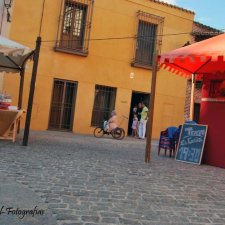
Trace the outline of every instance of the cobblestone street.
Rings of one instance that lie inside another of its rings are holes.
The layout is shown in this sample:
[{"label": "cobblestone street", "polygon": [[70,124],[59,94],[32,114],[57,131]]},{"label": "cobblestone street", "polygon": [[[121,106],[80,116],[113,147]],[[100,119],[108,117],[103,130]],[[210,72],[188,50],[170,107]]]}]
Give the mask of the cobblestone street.
[{"label": "cobblestone street", "polygon": [[56,219],[58,225],[105,225],[116,224],[139,225],[192,225],[197,224],[208,225],[225,224],[225,170],[204,165],[198,166],[177,162],[169,157],[157,156],[157,142],[154,142],[151,165],[144,164],[145,141],[128,138],[122,141],[117,141],[110,138],[97,139],[91,136],[84,136],[58,132],[31,132],[29,147],[22,147],[19,140],[16,144],[0,141],[0,180],[7,177],[12,182],[18,183],[38,194]]}]

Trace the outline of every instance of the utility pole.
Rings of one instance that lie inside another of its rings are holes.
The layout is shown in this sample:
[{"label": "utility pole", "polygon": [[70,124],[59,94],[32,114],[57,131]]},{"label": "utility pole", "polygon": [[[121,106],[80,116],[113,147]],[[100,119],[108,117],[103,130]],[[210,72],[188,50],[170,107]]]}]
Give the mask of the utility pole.
[{"label": "utility pole", "polygon": [[36,79],[38,66],[39,58],[41,43],[41,38],[42,37],[38,36],[36,42],[36,46],[34,54],[34,59],[32,75],[31,80],[30,88],[30,92],[28,102],[27,112],[25,126],[23,141],[23,146],[27,146],[28,142],[29,133],[30,127],[31,116],[32,114],[33,100],[35,88]]},{"label": "utility pole", "polygon": [[34,55],[34,60],[32,74],[30,88],[30,92],[28,102],[27,110],[27,114],[25,123],[25,127],[23,141],[23,146],[27,146],[28,145],[28,141],[29,135],[31,118],[32,112],[33,102],[35,87],[38,66],[40,51],[42,39],[41,38],[41,33],[43,20],[45,3],[46,0],[43,0],[42,7],[42,12],[41,17],[39,30],[39,34],[36,40],[36,45]]},{"label": "utility pole", "polygon": [[152,136],[153,122],[154,112],[155,94],[156,89],[157,73],[158,51],[155,51],[154,54],[152,72],[152,76],[151,89],[151,93],[149,106],[150,114],[149,112],[149,117],[147,125],[147,137],[146,144],[145,157],[145,161],[146,163],[150,163],[151,157],[151,144]]}]

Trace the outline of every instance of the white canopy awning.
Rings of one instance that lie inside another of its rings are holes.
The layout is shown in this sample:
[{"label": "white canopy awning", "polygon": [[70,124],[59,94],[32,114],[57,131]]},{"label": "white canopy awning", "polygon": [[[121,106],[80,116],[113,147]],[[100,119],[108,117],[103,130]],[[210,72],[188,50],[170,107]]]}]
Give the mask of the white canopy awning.
[{"label": "white canopy awning", "polygon": [[0,72],[20,73],[20,82],[18,102],[18,108],[21,109],[22,104],[23,88],[24,84],[25,66],[26,62],[33,57],[33,66],[31,79],[30,86],[30,91],[28,101],[27,113],[23,141],[23,146],[27,146],[29,134],[30,125],[32,110],[34,92],[35,88],[35,84],[37,73],[39,56],[41,44],[41,37],[39,36],[37,37],[35,50],[32,50],[27,47],[20,44],[16,42],[10,40],[4,37],[0,36]]},{"label": "white canopy awning", "polygon": [[23,68],[26,61],[30,58],[33,53],[33,51],[29,48],[18,43],[8,39],[2,36],[0,36],[0,72],[9,72],[16,73],[20,72],[22,68]]}]

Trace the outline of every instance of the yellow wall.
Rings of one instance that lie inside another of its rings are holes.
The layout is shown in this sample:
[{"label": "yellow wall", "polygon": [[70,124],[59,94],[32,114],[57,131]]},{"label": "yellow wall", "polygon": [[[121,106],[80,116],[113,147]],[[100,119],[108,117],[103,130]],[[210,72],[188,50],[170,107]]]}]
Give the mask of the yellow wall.
[{"label": "yellow wall", "polygon": [[94,102],[94,99],[95,85],[91,83],[79,82],[78,84],[77,97],[75,109],[74,127],[75,131],[79,132],[80,133],[88,133],[92,132],[91,123],[91,114]]},{"label": "yellow wall", "polygon": [[0,92],[4,91],[3,90],[3,73],[0,73]]},{"label": "yellow wall", "polygon": [[[74,125],[73,131],[80,133],[91,133],[93,129],[90,125],[94,98],[95,84],[117,87],[116,110],[118,111],[119,119],[122,120],[122,115],[129,116],[131,97],[132,91],[150,92],[151,78],[151,71],[129,66],[134,55],[134,39],[98,41],[90,41],[89,55],[85,57],[57,52],[53,50],[56,38],[60,8],[60,0],[55,0],[53,5],[52,0],[46,0],[41,37],[43,40],[40,57],[34,102],[34,106],[31,125],[32,129],[45,130],[48,128],[48,124],[53,82],[53,78],[58,78],[68,80],[78,81],[78,88],[75,108]],[[95,0],[92,23],[91,38],[97,38],[131,36],[136,36],[136,25],[137,21],[136,14],[138,10],[165,17],[164,26],[164,34],[179,33],[187,33],[187,34],[175,36],[163,36],[162,52],[166,52],[172,49],[180,47],[190,39],[189,34],[192,30],[193,14],[146,0],[114,0],[109,2],[105,0]],[[158,137],[160,131],[170,125],[177,125],[183,122],[183,116],[186,84],[186,80],[177,76],[174,76],[161,69],[158,73],[156,94],[153,137]],[[14,11],[12,20],[10,37],[32,48],[35,46],[35,40],[38,34],[41,14],[42,0],[16,0],[14,7]],[[3,88],[17,98],[18,86],[18,82],[13,79],[14,77],[9,75],[5,80]],[[23,107],[26,108],[32,65],[31,62],[26,72]],[[127,130],[127,121],[123,120],[121,125]],[[135,75],[134,79],[129,78],[132,71]]]}]

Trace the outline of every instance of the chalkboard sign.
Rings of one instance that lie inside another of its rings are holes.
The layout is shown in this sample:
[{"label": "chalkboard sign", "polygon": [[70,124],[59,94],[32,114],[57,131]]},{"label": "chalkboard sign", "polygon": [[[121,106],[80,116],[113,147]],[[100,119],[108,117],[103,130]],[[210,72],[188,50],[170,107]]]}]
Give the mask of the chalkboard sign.
[{"label": "chalkboard sign", "polygon": [[182,127],[176,155],[176,160],[186,162],[188,163],[199,164],[200,166],[205,142],[208,126],[204,125],[186,124],[185,123]]}]

